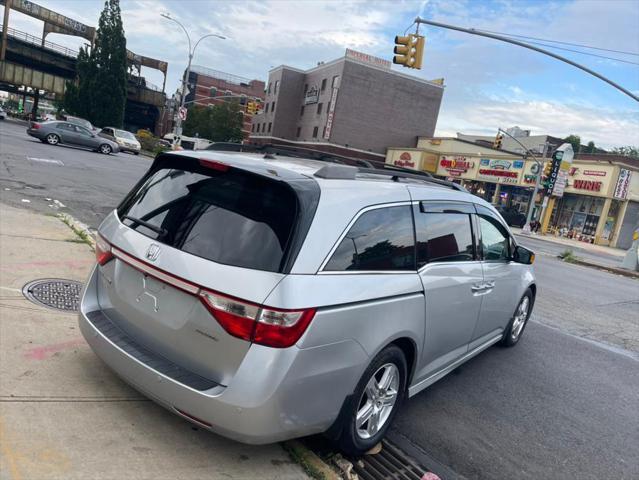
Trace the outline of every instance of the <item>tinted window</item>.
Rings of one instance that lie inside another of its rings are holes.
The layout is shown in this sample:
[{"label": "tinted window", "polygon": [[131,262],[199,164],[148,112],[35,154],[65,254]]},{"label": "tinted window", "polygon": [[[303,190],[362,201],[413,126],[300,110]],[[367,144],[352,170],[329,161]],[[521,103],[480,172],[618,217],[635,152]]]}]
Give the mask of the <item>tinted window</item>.
[{"label": "tinted window", "polygon": [[65,123],[58,123],[56,127],[56,128],[72,132],[75,132],[75,126],[71,124]]},{"label": "tinted window", "polygon": [[473,239],[471,227],[471,215],[461,213],[422,213],[416,210],[415,217],[415,223],[417,242],[417,264],[418,268],[430,262],[444,262],[467,261],[474,259]]},{"label": "tinted window", "polygon": [[348,232],[335,251],[324,269],[328,271],[366,270],[414,270],[414,236],[411,210],[410,206],[398,206],[372,210],[362,214]]},{"label": "tinted window", "polygon": [[78,126],[76,126],[76,132],[84,136],[88,136],[89,137],[93,135],[92,132],[82,127]]},{"label": "tinted window", "polygon": [[[296,223],[297,211],[297,198],[295,192],[285,184],[239,170],[221,171],[194,166],[193,171],[176,168],[163,168],[151,173],[137,190],[129,196],[118,212],[123,223],[149,237],[189,253],[220,263],[268,271],[280,271]],[[150,224],[152,229],[124,216],[130,216]]]},{"label": "tinted window", "polygon": [[485,215],[478,215],[481,232],[481,243],[484,260],[504,261],[509,259],[509,237],[504,228],[497,220]]}]

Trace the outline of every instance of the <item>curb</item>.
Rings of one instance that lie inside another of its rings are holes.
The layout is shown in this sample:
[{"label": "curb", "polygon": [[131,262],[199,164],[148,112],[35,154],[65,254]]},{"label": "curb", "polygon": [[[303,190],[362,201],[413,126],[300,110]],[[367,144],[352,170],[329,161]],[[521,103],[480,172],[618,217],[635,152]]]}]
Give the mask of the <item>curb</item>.
[{"label": "curb", "polygon": [[317,455],[297,440],[289,440],[281,444],[283,448],[287,451],[294,461],[301,465],[305,472],[312,478],[318,480],[342,480],[342,477]]},{"label": "curb", "polygon": [[85,224],[79,221],[70,215],[65,213],[58,213],[57,216],[61,221],[71,228],[72,231],[77,235],[95,251],[95,235],[93,231]]},{"label": "curb", "polygon": [[571,263],[583,266],[594,268],[627,277],[632,278],[639,279],[639,272],[637,272],[621,268],[602,265],[600,264],[593,263],[578,259],[574,259],[567,263]]}]

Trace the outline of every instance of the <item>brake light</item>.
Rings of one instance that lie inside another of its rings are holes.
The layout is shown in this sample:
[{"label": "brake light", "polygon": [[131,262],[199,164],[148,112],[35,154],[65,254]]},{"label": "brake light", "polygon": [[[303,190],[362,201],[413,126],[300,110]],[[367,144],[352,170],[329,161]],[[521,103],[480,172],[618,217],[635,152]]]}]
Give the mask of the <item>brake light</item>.
[{"label": "brake light", "polygon": [[40,129],[41,127],[42,126],[38,123],[32,123],[31,128],[34,129]]},{"label": "brake light", "polygon": [[295,344],[306,330],[315,314],[315,309],[291,310],[278,310],[249,303],[203,289],[200,293],[200,298],[208,310],[228,333],[238,338],[275,348],[286,348]]},{"label": "brake light", "polygon": [[109,262],[114,256],[112,252],[112,248],[109,242],[102,237],[99,233],[96,237],[96,244],[95,248],[96,260],[99,265],[102,266]]},{"label": "brake light", "polygon": [[211,169],[223,172],[225,172],[229,170],[229,165],[225,163],[213,160],[203,159],[199,159],[199,163],[203,166]]}]

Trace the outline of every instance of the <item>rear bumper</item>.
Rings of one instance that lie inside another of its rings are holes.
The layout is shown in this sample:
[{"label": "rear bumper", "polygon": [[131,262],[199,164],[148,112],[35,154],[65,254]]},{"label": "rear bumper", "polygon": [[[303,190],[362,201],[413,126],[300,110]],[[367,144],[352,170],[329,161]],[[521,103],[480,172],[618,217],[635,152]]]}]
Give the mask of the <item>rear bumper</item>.
[{"label": "rear bumper", "polygon": [[256,345],[252,345],[232,380],[227,386],[215,385],[205,390],[197,390],[161,372],[166,370],[153,368],[128,348],[120,346],[101,331],[91,319],[96,311],[95,282],[90,280],[83,297],[79,322],[81,332],[95,353],[124,380],[153,400],[199,426],[244,443],[263,444],[323,432],[333,423],[346,396],[351,394],[369,359],[357,342],[349,341],[301,350],[296,346],[286,349],[275,349]]}]

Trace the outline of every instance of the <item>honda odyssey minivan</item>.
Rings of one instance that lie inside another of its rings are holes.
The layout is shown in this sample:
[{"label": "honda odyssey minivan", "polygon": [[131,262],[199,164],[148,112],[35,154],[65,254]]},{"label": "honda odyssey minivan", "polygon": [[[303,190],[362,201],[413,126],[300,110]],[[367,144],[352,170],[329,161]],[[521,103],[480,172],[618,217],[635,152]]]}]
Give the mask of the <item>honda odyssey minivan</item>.
[{"label": "honda odyssey minivan", "polygon": [[324,432],[346,453],[360,455],[382,439],[402,403],[493,344],[512,346],[521,340],[538,291],[532,269],[534,254],[518,244],[493,206],[452,183],[390,167],[375,169],[301,158],[242,152],[199,151],[162,153],[141,180],[99,227],[96,251],[97,262],[86,285],[81,304],[80,327],[89,345],[117,374],[148,397],[196,425],[245,443],[265,443]]}]

